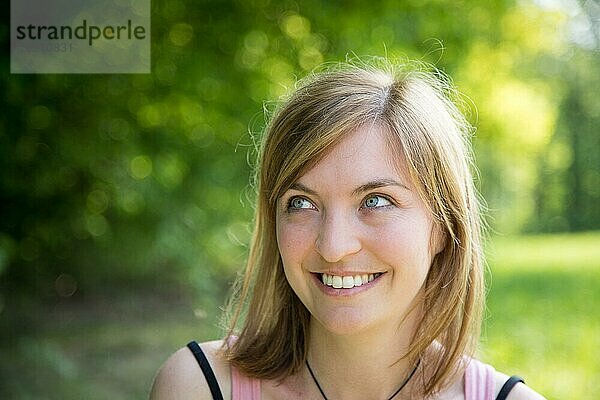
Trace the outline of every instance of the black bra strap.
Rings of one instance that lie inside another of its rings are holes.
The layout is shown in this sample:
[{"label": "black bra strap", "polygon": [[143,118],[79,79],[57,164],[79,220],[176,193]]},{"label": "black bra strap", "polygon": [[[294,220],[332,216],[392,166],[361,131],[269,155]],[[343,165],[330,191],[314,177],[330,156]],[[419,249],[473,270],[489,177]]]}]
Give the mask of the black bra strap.
[{"label": "black bra strap", "polygon": [[224,400],[219,386],[213,371],[206,357],[200,347],[196,341],[192,341],[186,345],[191,351],[195,357],[205,377],[214,400]]},{"label": "black bra strap", "polygon": [[502,387],[497,397],[496,396],[496,400],[505,400],[509,393],[516,384],[520,382],[524,383],[523,379],[515,375],[513,375],[508,379]]}]

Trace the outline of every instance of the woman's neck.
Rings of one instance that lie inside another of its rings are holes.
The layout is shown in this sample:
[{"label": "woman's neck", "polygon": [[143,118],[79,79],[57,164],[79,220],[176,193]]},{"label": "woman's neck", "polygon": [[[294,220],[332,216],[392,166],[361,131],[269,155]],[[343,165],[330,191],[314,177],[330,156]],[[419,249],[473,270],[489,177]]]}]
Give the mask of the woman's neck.
[{"label": "woman's neck", "polygon": [[[406,320],[401,328],[379,327],[368,332],[363,332],[352,335],[338,335],[329,331],[314,319],[310,326],[308,361],[321,387],[329,400],[348,399],[387,399],[399,388],[415,367],[414,361],[402,357],[407,353],[414,330],[412,321]],[[406,394],[417,379],[415,375],[412,380],[394,399],[398,400],[403,398],[402,394]],[[312,381],[310,375],[306,373],[308,380]],[[308,382],[312,385],[316,386],[315,382]]]}]

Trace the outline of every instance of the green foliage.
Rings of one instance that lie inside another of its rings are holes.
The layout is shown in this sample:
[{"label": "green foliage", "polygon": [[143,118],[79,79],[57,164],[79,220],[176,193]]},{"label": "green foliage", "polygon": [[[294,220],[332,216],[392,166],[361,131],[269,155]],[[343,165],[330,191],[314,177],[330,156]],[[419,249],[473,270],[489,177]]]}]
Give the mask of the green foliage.
[{"label": "green foliage", "polygon": [[591,149],[600,149],[600,136],[597,129],[600,123],[600,103],[590,88],[600,87],[600,59],[597,54],[576,50],[564,70],[566,86],[561,106],[562,112],[558,120],[555,133],[548,146],[542,149],[543,158],[538,164],[540,180],[535,192],[537,209],[535,215],[535,222],[528,228],[532,230],[561,231],[567,230],[578,231],[597,228],[600,217],[600,153]]},{"label": "green foliage", "polygon": [[473,99],[479,110],[466,110],[479,129],[475,140],[482,188],[492,211],[492,225],[501,232],[598,228],[599,164],[596,153],[598,102],[591,90],[598,82],[598,63],[593,51],[568,43],[568,21],[566,12],[502,0],[491,2],[375,2],[366,7],[361,2],[279,2],[194,2],[181,0],[155,4],[152,19],[152,75],[3,75],[1,82],[4,116],[0,129],[0,187],[4,214],[0,223],[0,275],[7,284],[35,291],[40,297],[54,296],[57,277],[66,274],[82,289],[108,282],[130,282],[161,276],[170,281],[190,281],[209,298],[216,290],[208,282],[217,275],[231,276],[242,266],[250,229],[253,189],[248,186],[256,134],[264,127],[263,101],[274,101],[294,85],[294,81],[322,63],[370,54],[430,61],[455,77],[460,89]]}]

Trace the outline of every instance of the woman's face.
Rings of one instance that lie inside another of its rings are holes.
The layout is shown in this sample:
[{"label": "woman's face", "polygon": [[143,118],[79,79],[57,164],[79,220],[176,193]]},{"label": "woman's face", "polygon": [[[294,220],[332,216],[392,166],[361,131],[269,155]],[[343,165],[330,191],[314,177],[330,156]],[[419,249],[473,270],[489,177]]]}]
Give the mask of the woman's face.
[{"label": "woman's face", "polygon": [[418,294],[427,275],[434,254],[432,236],[432,218],[407,176],[401,172],[388,148],[384,134],[378,126],[361,128],[344,138],[329,154],[297,180],[293,186],[279,199],[277,207],[277,238],[286,276],[290,285],[314,318],[327,329],[338,334],[356,333],[385,326],[395,329]]}]

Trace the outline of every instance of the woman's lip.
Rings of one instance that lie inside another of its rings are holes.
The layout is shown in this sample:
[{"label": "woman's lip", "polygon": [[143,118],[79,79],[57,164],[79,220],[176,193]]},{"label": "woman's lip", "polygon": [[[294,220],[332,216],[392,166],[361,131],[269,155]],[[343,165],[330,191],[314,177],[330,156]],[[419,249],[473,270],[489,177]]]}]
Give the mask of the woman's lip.
[{"label": "woman's lip", "polygon": [[311,272],[314,274],[318,274],[320,275],[325,274],[339,276],[350,276],[376,274],[382,274],[386,272],[384,271],[374,271],[370,272],[360,271],[350,271],[344,270],[346,271],[329,271],[315,272]]},{"label": "woman's lip", "polygon": [[[322,283],[321,277],[322,273],[311,273],[313,281],[318,287],[324,293],[329,296],[336,297],[346,297],[358,294],[372,288],[380,282],[382,277],[387,274],[384,272],[372,281],[352,288],[343,289],[345,288],[335,288],[326,285]],[[346,276],[350,276],[349,272]]]}]

